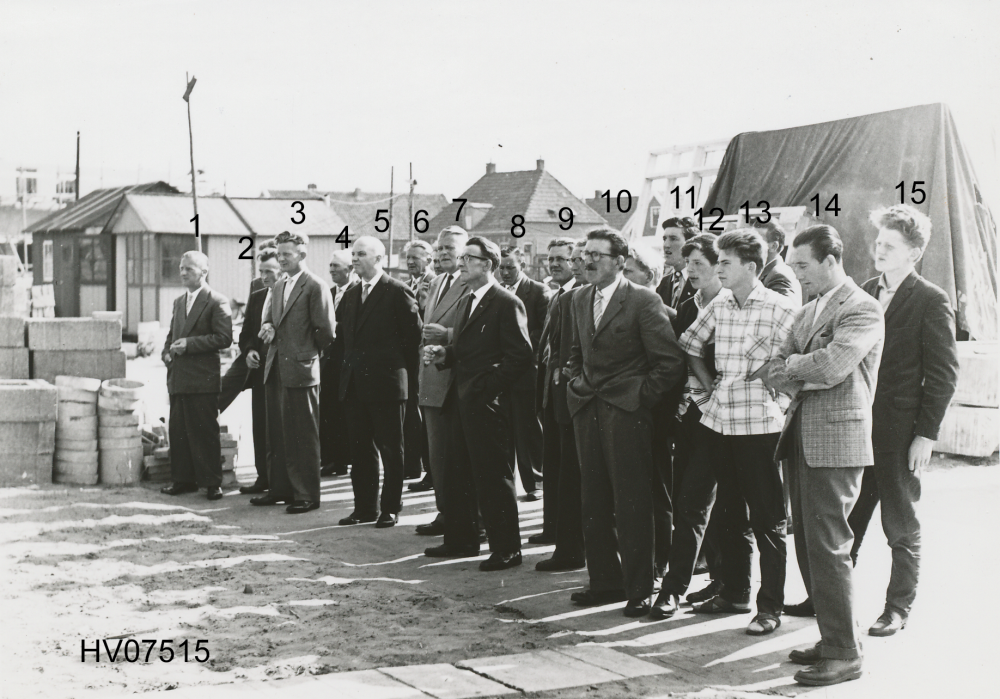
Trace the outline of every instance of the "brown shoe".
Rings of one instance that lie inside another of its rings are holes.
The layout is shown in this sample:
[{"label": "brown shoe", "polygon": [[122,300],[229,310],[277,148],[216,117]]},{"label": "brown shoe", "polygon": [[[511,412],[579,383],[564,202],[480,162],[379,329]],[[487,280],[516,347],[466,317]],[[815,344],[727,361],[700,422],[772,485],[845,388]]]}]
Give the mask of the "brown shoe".
[{"label": "brown shoe", "polygon": [[810,686],[827,686],[860,678],[862,674],[862,658],[847,660],[824,658],[814,665],[799,671],[793,676],[796,682]]}]

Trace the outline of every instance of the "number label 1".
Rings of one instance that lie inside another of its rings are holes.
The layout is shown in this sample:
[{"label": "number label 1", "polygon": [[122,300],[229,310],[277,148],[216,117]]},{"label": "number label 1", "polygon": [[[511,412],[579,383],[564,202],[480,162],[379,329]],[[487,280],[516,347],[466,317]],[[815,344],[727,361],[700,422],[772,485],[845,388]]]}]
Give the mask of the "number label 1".
[{"label": "number label 1", "polygon": [[200,233],[199,228],[199,215],[196,215],[189,221],[195,223],[195,237],[199,237]]}]

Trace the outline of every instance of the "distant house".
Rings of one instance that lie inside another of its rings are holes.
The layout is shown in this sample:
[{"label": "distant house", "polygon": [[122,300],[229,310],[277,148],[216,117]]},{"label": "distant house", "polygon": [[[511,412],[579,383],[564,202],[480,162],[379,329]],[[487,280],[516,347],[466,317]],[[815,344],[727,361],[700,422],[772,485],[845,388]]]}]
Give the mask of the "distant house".
[{"label": "distant house", "polygon": [[[623,213],[619,210],[617,198],[618,192],[611,192],[606,198],[603,192],[596,190],[594,198],[584,200],[587,205],[607,221],[612,228],[620,231],[635,211],[639,201],[639,193],[631,193],[631,205],[628,211]],[[661,205],[660,198],[654,193],[646,214],[642,235],[649,236],[658,234],[657,228]],[[623,207],[627,199],[623,195],[622,200]]]},{"label": "distant house", "polygon": [[[446,226],[459,224],[472,235],[485,237],[501,245],[516,244],[528,255],[532,276],[542,276],[548,241],[560,236],[581,237],[591,230],[608,225],[605,219],[573,194],[545,169],[544,160],[538,160],[534,170],[497,173],[494,163],[487,164],[485,174],[458,198],[467,200],[464,205],[452,202],[430,221],[428,232],[420,237],[431,241]],[[570,217],[564,208],[572,212],[572,226],[566,230]],[[515,223],[515,215],[519,217],[520,224]]]},{"label": "distant house", "polygon": [[[351,192],[320,191],[312,184],[305,190],[266,190],[263,196],[302,200],[311,199],[323,199],[348,226],[351,241],[361,235],[375,236],[387,243],[389,235],[388,226],[390,203],[390,192],[362,192],[359,188]],[[423,230],[425,218],[429,223],[449,202],[443,194],[414,194],[412,200],[413,219],[410,218],[410,198],[408,192],[395,192],[391,209],[392,214],[393,254],[400,254],[408,239],[415,219],[419,228]],[[414,238],[419,237],[419,230],[414,227]]]}]

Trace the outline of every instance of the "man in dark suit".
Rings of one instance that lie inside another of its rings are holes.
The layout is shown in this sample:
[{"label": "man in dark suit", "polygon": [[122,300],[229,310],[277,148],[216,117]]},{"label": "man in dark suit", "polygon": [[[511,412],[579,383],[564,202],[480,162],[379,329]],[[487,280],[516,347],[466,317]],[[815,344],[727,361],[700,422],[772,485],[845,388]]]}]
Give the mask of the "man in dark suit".
[{"label": "man in dark suit", "polygon": [[232,321],[228,300],[207,286],[208,258],[202,252],[188,251],[182,257],[180,263],[180,278],[187,292],[175,300],[171,325],[161,357],[167,367],[167,379],[170,402],[169,434],[171,449],[172,485],[161,489],[164,494],[174,495],[197,491],[200,484],[206,488],[209,501],[222,498],[221,444],[218,417],[218,401],[221,384],[221,351],[232,345]]},{"label": "man in dark suit", "polygon": [[653,510],[650,480],[654,467],[652,460],[652,408],[664,394],[684,377],[684,358],[672,330],[664,304],[657,294],[622,278],[628,245],[622,236],[608,228],[589,232],[585,253],[587,278],[593,286],[573,297],[574,336],[569,359],[570,382],[567,387],[567,402],[573,420],[581,468],[585,539],[591,589],[571,595],[576,603],[589,606],[627,600],[625,616],[636,617],[649,613],[653,583]]},{"label": "man in dark suit", "polygon": [[685,266],[682,249],[686,242],[701,232],[693,217],[670,217],[661,224],[663,231],[663,253],[665,262],[663,277],[656,290],[664,304],[676,312],[684,302],[693,296],[695,291],[683,274]]},{"label": "man in dark suit", "polygon": [[541,415],[542,427],[542,470],[544,487],[550,495],[545,500],[543,508],[543,532],[529,536],[529,543],[555,543],[558,517],[559,468],[561,456],[559,431],[552,401],[548,400],[553,370],[559,371],[553,363],[552,343],[553,335],[558,335],[560,318],[558,299],[568,291],[576,287],[577,282],[570,264],[575,240],[571,238],[556,238],[548,242],[548,268],[552,283],[556,285],[556,289],[549,299],[542,331],[535,348],[535,358],[537,366],[535,389],[535,410]]},{"label": "man in dark suit", "polygon": [[[404,479],[419,479],[422,473],[429,470],[429,449],[424,422],[418,399],[419,391],[418,372],[414,372],[409,376],[410,384],[404,423]],[[430,268],[432,249],[430,244],[421,239],[408,242],[404,249],[407,270],[410,276],[408,287],[416,298],[421,321],[424,317],[430,286],[436,275]]]},{"label": "man in dark suit", "polygon": [[[352,249],[352,261],[361,281],[346,292],[337,313],[338,324],[344,343],[344,358],[341,369],[340,394],[350,421],[352,461],[351,479],[355,497],[355,512],[340,521],[341,526],[376,521],[376,527],[385,528],[395,526],[401,506],[404,471],[403,427],[411,377],[418,371],[421,325],[415,297],[406,285],[383,272],[384,246],[376,237],[362,236],[356,240]],[[379,499],[379,454],[384,468],[381,503]]]},{"label": "man in dark suit", "polygon": [[287,276],[275,284],[265,311],[260,337],[269,344],[264,371],[268,421],[268,438],[270,458],[268,494],[250,500],[253,505],[273,505],[281,502],[290,503],[285,511],[295,515],[318,509],[320,504],[320,466],[319,413],[320,355],[334,340],[334,315],[331,294],[321,279],[306,268],[305,261],[308,251],[308,238],[303,234],[283,232],[276,237],[278,263]]},{"label": "man in dark suit", "polygon": [[[343,358],[343,340],[340,332],[324,353],[321,365],[320,411],[321,415],[321,476],[347,475],[351,460],[348,418],[339,394],[340,374]],[[334,284],[331,288],[334,312],[338,309],[347,289],[359,281],[353,270],[350,251],[346,249],[334,251],[329,264],[329,273]]]},{"label": "man in dark suit", "polygon": [[[542,482],[542,466],[543,444],[542,426],[535,404],[534,393],[537,376],[537,364],[533,363],[531,369],[522,376],[510,391],[504,394],[501,406],[508,414],[513,430],[513,449],[511,455],[512,463],[515,458],[527,501],[539,500],[538,489]],[[550,292],[546,286],[527,277],[523,271],[524,261],[522,252],[517,246],[509,245],[501,248],[500,279],[505,288],[520,299],[525,307],[529,332],[533,353],[537,352],[546,316]]]},{"label": "man in dark suit", "polygon": [[477,521],[477,501],[482,513],[492,555],[480,564],[480,570],[493,571],[521,565],[520,536],[513,470],[509,458],[510,427],[497,399],[512,386],[532,365],[531,348],[523,302],[496,284],[493,275],[500,261],[500,251],[495,243],[479,237],[470,237],[461,260],[462,277],[471,290],[460,304],[452,342],[449,346],[427,345],[424,349],[424,361],[452,369],[445,404],[451,438],[446,480],[446,512],[444,545],[425,550],[426,556],[476,556],[479,552],[479,535]]},{"label": "man in dark suit", "polygon": [[765,223],[761,223],[755,219],[752,225],[763,238],[767,246],[765,263],[759,274],[759,279],[766,288],[793,299],[798,307],[803,303],[801,288],[792,270],[784,261],[781,254],[785,246],[785,230],[777,223],[773,219]]}]

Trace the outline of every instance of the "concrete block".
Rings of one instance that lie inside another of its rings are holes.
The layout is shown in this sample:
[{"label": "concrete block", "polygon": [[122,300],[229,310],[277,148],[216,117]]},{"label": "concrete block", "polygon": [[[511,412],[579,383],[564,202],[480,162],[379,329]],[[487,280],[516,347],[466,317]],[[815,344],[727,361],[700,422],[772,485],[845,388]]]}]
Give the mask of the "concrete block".
[{"label": "concrete block", "polygon": [[141,439],[141,434],[136,426],[110,427],[99,424],[98,435],[100,440],[117,440],[126,439],[131,440],[137,437]]},{"label": "concrete block", "polygon": [[26,348],[26,327],[24,318],[12,316],[2,316],[0,319],[0,347],[9,348]]},{"label": "concrete block", "polygon": [[122,396],[111,396],[105,395],[103,388],[99,395],[97,405],[103,412],[108,413],[116,412],[131,413],[141,410],[142,401],[128,397]]},{"label": "concrete block", "polygon": [[100,392],[101,396],[121,398],[131,400],[139,400],[142,394],[142,390],[145,386],[144,382],[127,379],[110,379],[102,382]]},{"label": "concrete block", "polygon": [[57,410],[57,392],[54,386],[42,380],[24,379],[14,380],[0,379],[0,422],[47,422],[56,420]]},{"label": "concrete block", "polygon": [[35,350],[117,350],[121,348],[122,327],[120,321],[108,320],[98,320],[91,318],[28,318],[27,323],[28,348]]},{"label": "concrete block", "polygon": [[482,658],[458,662],[456,666],[473,669],[477,674],[484,675],[505,685],[517,688],[524,692],[538,692],[622,680],[624,676],[587,663],[551,650],[528,653]]},{"label": "concrete block", "polygon": [[1000,445],[1000,409],[995,408],[966,406],[953,403],[948,408],[941,426],[939,438],[934,447],[935,452],[978,457],[986,457],[994,453]]},{"label": "concrete block", "polygon": [[58,406],[58,416],[64,419],[78,417],[96,417],[97,413],[97,404],[88,402],[81,402],[59,401]]},{"label": "concrete block", "polygon": [[99,478],[101,483],[105,485],[121,486],[136,485],[139,481],[143,463],[142,443],[138,445],[128,448],[113,449],[100,451],[99,468]]},{"label": "concrete block", "polygon": [[6,453],[29,454],[52,453],[55,445],[55,421],[51,422],[6,422],[0,423],[0,450]]},{"label": "concrete block", "polygon": [[57,389],[60,402],[70,402],[90,404],[96,406],[98,393],[97,392],[57,385]]},{"label": "concrete block", "polygon": [[65,461],[58,457],[56,457],[52,471],[52,482],[64,484],[85,485],[96,485],[99,480],[97,463],[91,464]]},{"label": "concrete block", "polygon": [[88,416],[84,417],[64,417],[59,419],[56,424],[56,439],[72,439],[76,440],[81,439],[90,440],[97,439],[98,433],[98,422],[96,416]]},{"label": "concrete block", "polygon": [[96,401],[96,393],[100,390],[102,382],[100,379],[96,379],[76,376],[56,376],[54,383],[57,387],[63,387],[77,389],[95,394],[94,400]]},{"label": "concrete block", "polygon": [[135,437],[112,439],[99,439],[99,451],[111,450],[132,449],[142,449],[142,443],[140,435],[136,434]]},{"label": "concrete block", "polygon": [[28,349],[0,347],[0,378],[11,379],[25,379],[30,378],[30,355]]},{"label": "concrete block", "polygon": [[383,668],[379,671],[418,689],[426,694],[439,699],[460,699],[475,697],[497,696],[508,694],[518,694],[517,691],[469,671],[460,669],[448,664],[433,664]]},{"label": "concrete block", "polygon": [[18,454],[0,451],[0,487],[23,486],[49,483],[53,482],[53,453]]},{"label": "concrete block", "polygon": [[57,453],[65,451],[97,452],[98,448],[98,440],[76,439],[64,439],[60,437],[55,440],[55,449]]},{"label": "concrete block", "polygon": [[125,413],[109,413],[102,413],[98,415],[100,427],[116,427],[135,426],[137,429],[141,422],[139,412]]},{"label": "concrete block", "polygon": [[37,350],[32,352],[32,367],[33,377],[52,382],[57,375],[82,376],[104,380],[112,378],[124,378],[126,370],[125,354],[120,350],[93,350],[67,351]]}]

